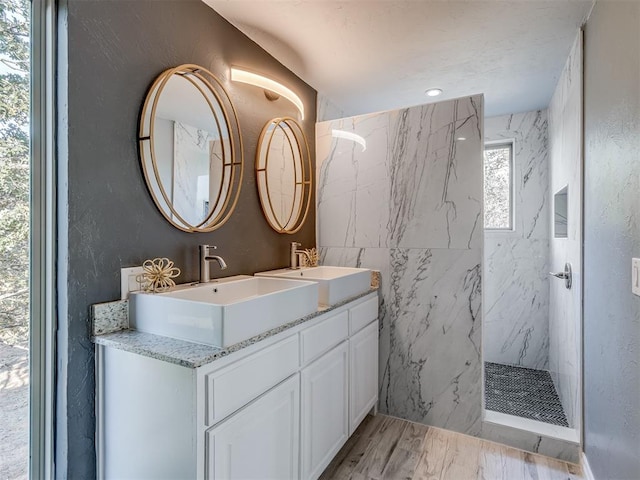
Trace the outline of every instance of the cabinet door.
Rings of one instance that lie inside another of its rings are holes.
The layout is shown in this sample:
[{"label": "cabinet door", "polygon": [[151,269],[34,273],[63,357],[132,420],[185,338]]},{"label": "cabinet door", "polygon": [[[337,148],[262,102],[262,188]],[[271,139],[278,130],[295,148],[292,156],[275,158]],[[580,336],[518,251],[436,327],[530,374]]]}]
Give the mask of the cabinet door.
[{"label": "cabinet door", "polygon": [[375,321],[349,339],[350,347],[350,400],[349,435],[351,435],[377,401],[378,383],[378,322]]},{"label": "cabinet door", "polygon": [[294,479],[299,477],[299,407],[300,397],[299,374],[291,377],[265,394],[257,400],[206,433],[207,463],[207,478],[216,480],[229,479]]},{"label": "cabinet door", "polygon": [[345,341],[311,364],[301,372],[302,398],[302,478],[316,480],[348,438],[348,342]]}]

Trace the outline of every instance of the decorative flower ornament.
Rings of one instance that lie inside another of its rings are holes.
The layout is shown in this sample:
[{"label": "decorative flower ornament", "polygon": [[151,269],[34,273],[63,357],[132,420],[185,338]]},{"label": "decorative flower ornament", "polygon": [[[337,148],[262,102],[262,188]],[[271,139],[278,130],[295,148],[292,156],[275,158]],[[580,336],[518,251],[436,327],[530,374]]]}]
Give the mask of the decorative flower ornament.
[{"label": "decorative flower ornament", "polygon": [[302,262],[302,266],[307,267],[318,267],[319,255],[317,250],[314,246],[314,248],[308,249],[305,250],[310,257],[305,256],[301,256]]},{"label": "decorative flower ornament", "polygon": [[136,281],[140,284],[142,289],[147,292],[160,292],[165,291],[176,285],[172,279],[180,276],[180,269],[174,266],[174,262],[167,258],[156,258],[152,260],[148,259],[144,261],[142,266],[145,272],[136,277]]}]

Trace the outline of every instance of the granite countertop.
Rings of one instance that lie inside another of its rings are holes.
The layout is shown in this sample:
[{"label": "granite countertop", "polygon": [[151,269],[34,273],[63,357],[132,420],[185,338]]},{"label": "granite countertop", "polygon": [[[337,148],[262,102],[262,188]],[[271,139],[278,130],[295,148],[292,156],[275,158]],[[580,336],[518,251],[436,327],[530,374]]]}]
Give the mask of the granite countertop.
[{"label": "granite countertop", "polygon": [[191,368],[196,368],[216,360],[236,351],[240,350],[288,329],[309,321],[323,314],[377,291],[373,286],[369,291],[351,298],[332,306],[320,308],[317,312],[270,330],[244,341],[225,348],[216,347],[128,329],[94,336],[92,339],[94,343],[142,355]]}]

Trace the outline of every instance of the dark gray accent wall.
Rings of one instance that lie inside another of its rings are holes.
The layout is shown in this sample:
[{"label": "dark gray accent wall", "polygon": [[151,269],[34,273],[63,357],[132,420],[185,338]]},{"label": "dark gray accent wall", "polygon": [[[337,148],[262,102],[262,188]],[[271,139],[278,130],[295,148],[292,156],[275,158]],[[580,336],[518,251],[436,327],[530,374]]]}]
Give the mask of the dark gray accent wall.
[{"label": "dark gray accent wall", "polygon": [[[254,168],[256,145],[261,129],[270,118],[287,115],[296,117],[297,111],[286,99],[269,102],[258,88],[229,82],[229,66],[245,67],[281,81],[300,95],[307,109],[303,127],[309,140],[311,152],[315,152],[314,135],[316,92],[199,0],[166,0],[98,1],[62,0],[59,7],[58,185],[59,189],[58,290],[57,416],[56,459],[57,478],[88,479],[95,477],[94,354],[90,339],[89,304],[120,298],[120,267],[138,265],[145,259],[160,256],[171,257],[182,270],[179,283],[198,279],[197,244],[215,244],[229,266],[224,275],[247,274],[284,266],[288,263],[287,245],[295,239],[307,247],[315,246],[315,212],[311,211],[304,228],[297,235],[282,235],[271,230],[263,217],[256,190]],[[223,227],[211,233],[187,234],[171,226],[157,210],[145,185],[137,153],[137,131],[140,108],[151,83],[164,69],[184,63],[197,63],[211,70],[222,80],[237,108],[244,142],[245,166],[241,197],[234,214]]]},{"label": "dark gray accent wall", "polygon": [[639,479],[640,472],[640,298],[631,293],[631,259],[640,255],[640,3],[636,1],[598,1],[587,23],[585,31],[585,73],[584,94],[585,134],[584,286],[584,451],[596,479]]}]

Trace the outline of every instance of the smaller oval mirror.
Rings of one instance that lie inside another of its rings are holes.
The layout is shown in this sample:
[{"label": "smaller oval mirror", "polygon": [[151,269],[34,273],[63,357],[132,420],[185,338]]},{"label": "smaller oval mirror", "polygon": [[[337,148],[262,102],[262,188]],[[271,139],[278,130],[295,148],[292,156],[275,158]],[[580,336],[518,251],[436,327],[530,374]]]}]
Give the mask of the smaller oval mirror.
[{"label": "smaller oval mirror", "polygon": [[235,208],[242,181],[243,152],[238,119],[228,94],[221,83],[212,73],[200,66],[187,64],[166,70],[153,83],[145,101],[141,116],[139,135],[140,155],[147,186],[157,206],[167,220],[179,229],[189,232],[206,232],[214,230],[226,222]]},{"label": "smaller oval mirror", "polygon": [[308,143],[300,125],[292,117],[276,118],[267,123],[261,132],[256,155],[256,173],[259,196],[262,208],[268,223],[276,232],[291,234],[296,233],[303,226],[310,206],[312,186],[311,175],[311,161]]}]

